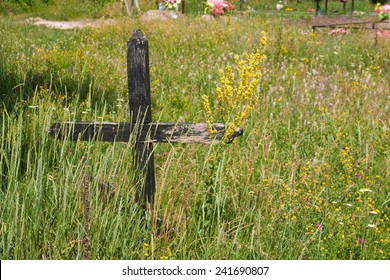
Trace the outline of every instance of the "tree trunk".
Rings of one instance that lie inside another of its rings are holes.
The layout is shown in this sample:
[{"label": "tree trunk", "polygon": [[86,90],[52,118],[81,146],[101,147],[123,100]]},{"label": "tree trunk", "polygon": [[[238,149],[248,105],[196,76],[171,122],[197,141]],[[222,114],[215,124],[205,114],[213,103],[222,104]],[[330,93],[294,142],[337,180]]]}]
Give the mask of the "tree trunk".
[{"label": "tree trunk", "polygon": [[127,12],[129,16],[132,16],[134,5],[136,8],[138,13],[140,14],[141,12],[138,2],[138,0],[123,0],[124,3],[126,7]]}]

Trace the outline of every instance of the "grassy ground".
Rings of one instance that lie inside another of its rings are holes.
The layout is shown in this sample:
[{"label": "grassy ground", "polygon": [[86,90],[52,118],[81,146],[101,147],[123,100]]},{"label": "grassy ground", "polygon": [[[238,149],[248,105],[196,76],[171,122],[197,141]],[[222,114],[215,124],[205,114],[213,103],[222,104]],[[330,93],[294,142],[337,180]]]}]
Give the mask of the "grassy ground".
[{"label": "grassy ground", "polygon": [[[216,22],[204,22],[198,17],[190,15],[183,21],[142,24],[136,19],[121,18],[108,27],[63,31],[29,25],[12,17],[0,18],[0,87],[2,112],[0,118],[0,214],[0,255],[2,259],[81,259],[84,233],[83,190],[85,174],[89,174],[91,197],[89,244],[91,259],[390,259],[389,188],[390,174],[389,147],[390,143],[389,40],[371,37],[368,30],[353,30],[347,36],[329,36],[326,29],[312,34],[307,19],[291,20],[287,11],[278,18],[266,18],[259,16],[234,16]],[[201,97],[205,93],[214,101],[216,87],[220,84],[218,71],[228,65],[235,67],[234,55],[254,51],[260,44],[260,31],[267,32],[266,60],[263,67],[261,84],[257,92],[259,101],[251,115],[242,125],[246,133],[230,145],[199,146],[159,144],[155,146],[157,192],[155,208],[145,214],[134,202],[134,173],[132,169],[132,145],[61,141],[56,141],[48,137],[47,130],[51,123],[60,120],[97,120],[128,121],[126,62],[126,42],[134,28],[140,28],[149,38],[153,117],[155,121],[205,121]],[[112,197],[106,196],[107,189],[116,189]],[[156,228],[158,216],[162,217],[162,224]]]}]

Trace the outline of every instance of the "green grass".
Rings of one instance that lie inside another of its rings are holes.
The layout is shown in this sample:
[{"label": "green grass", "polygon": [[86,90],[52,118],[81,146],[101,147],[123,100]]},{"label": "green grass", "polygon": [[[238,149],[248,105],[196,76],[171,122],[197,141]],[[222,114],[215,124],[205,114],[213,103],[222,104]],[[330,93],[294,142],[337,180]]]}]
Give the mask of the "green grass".
[{"label": "green grass", "polygon": [[[389,38],[374,40],[367,30],[352,30],[348,36],[329,36],[326,29],[313,34],[307,19],[291,20],[285,12],[281,18],[265,18],[261,16],[230,17],[225,21],[205,22],[195,15],[181,21],[144,24],[135,19],[120,18],[110,26],[70,31],[52,30],[27,24],[12,17],[0,18],[0,88],[2,112],[0,119],[0,221],[0,259],[81,259],[83,234],[83,173],[90,174],[91,202],[89,242],[91,259],[390,259],[389,189],[390,165],[389,48]],[[155,157],[157,189],[154,209],[145,213],[134,202],[135,191],[131,144],[57,141],[47,136],[47,129],[54,121],[77,120],[128,121],[126,62],[126,42],[135,28],[140,28],[149,38],[153,120],[159,121],[205,122],[201,94],[213,95],[219,81],[218,70],[228,65],[234,66],[233,55],[256,49],[262,29],[267,32],[268,43],[261,85],[258,91],[260,102],[243,125],[245,134],[230,145],[155,145]],[[102,187],[108,184],[116,187],[113,197],[107,200]],[[156,227],[158,215],[163,219],[161,225]]]}]

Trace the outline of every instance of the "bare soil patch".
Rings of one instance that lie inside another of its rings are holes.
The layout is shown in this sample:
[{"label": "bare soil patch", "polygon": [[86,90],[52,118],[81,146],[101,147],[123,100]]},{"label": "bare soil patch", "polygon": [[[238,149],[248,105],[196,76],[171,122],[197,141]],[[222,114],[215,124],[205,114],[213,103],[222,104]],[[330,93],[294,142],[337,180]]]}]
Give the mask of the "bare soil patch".
[{"label": "bare soil patch", "polygon": [[31,18],[27,20],[30,23],[34,25],[41,25],[45,26],[49,28],[62,29],[72,29],[79,28],[92,27],[101,26],[109,24],[111,24],[115,21],[111,19],[103,20],[91,20],[69,21],[55,21],[47,20],[40,18],[36,17],[38,18]]}]

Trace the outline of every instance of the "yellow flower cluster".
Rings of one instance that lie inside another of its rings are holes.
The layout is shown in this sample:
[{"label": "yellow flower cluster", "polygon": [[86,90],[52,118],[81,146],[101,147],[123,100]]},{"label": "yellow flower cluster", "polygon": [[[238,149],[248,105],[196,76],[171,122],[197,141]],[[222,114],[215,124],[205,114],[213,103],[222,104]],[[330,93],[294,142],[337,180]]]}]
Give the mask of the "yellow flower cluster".
[{"label": "yellow flower cluster", "polygon": [[[264,51],[267,41],[265,32],[261,32],[260,43],[260,48],[253,53],[249,54],[246,51],[240,58],[238,55],[234,57],[236,68],[235,72],[231,66],[228,66],[219,72],[221,85],[216,90],[216,101],[215,108],[219,118],[226,123],[226,130],[223,139],[227,143],[235,130],[249,115],[254,108],[258,101],[257,90],[261,77],[262,63],[265,58]],[[208,96],[203,95],[202,98],[207,120],[209,133],[211,137],[215,134],[215,130],[212,125],[213,120],[212,111],[210,107],[210,101]]]},{"label": "yellow flower cluster", "polygon": [[211,137],[217,132],[215,128],[213,126],[214,119],[212,115],[212,111],[211,111],[209,98],[205,95],[202,95],[203,105],[207,118],[208,131]]},{"label": "yellow flower cluster", "polygon": [[143,253],[145,257],[149,257],[149,255],[150,247],[148,243],[144,243],[143,246]]},{"label": "yellow flower cluster", "polygon": [[346,147],[340,151],[340,153],[342,160],[343,165],[348,174],[351,174],[353,171],[353,158],[350,154],[350,147],[346,146],[348,147]]}]

